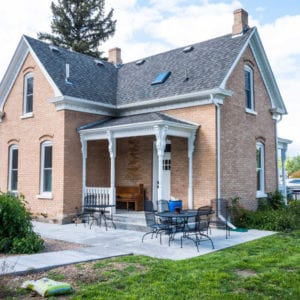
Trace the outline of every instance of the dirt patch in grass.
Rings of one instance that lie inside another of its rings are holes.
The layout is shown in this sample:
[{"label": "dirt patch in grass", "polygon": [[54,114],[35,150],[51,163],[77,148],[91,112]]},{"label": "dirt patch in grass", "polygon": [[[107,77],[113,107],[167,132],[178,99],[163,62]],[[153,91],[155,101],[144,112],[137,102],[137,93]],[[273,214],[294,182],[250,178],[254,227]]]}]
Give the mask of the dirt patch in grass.
[{"label": "dirt patch in grass", "polygon": [[246,278],[250,277],[257,276],[257,273],[255,271],[251,270],[237,270],[236,273],[240,276],[244,278]]},{"label": "dirt patch in grass", "polygon": [[[61,267],[42,272],[39,272],[20,276],[12,275],[0,277],[0,299],[6,299],[6,297],[10,297],[14,299],[32,300],[33,299],[46,299],[33,292],[32,293],[19,288],[25,280],[37,280],[46,277],[55,280],[69,283],[75,291],[80,291],[81,288],[89,284],[93,284],[99,282],[104,282],[112,279],[118,272],[127,272],[128,274],[136,272],[142,274],[147,270],[143,265],[114,261],[114,259],[110,259],[110,263],[102,265],[103,261],[97,261],[75,264]],[[56,299],[68,299],[68,295],[54,297]]]}]

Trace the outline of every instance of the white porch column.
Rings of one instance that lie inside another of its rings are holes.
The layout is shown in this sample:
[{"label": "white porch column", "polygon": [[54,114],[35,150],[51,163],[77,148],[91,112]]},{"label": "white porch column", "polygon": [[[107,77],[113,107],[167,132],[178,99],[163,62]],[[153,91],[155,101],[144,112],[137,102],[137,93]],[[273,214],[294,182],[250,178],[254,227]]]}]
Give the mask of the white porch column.
[{"label": "white porch column", "polygon": [[[111,187],[110,198],[111,204],[116,205],[116,199],[115,176],[115,167],[116,147],[116,141],[113,135],[110,131],[107,132],[108,138],[108,144],[110,159],[111,174],[110,175],[110,183]],[[116,212],[116,208],[115,207],[112,209],[112,213],[114,213]]]},{"label": "white porch column", "polygon": [[163,196],[163,189],[164,185],[163,178],[163,162],[164,154],[166,143],[166,139],[168,126],[155,126],[156,143],[156,147],[158,156],[158,196],[157,200],[162,200]]},{"label": "white porch column", "polygon": [[81,134],[80,138],[81,142],[82,160],[82,207],[84,203],[84,198],[86,187],[86,169],[87,151],[87,142],[85,138]]},{"label": "white porch column", "polygon": [[193,159],[194,147],[194,143],[196,135],[196,131],[193,131],[188,139],[188,152],[189,166],[189,170],[188,197],[188,207],[189,209],[193,209],[194,208],[193,189]]}]

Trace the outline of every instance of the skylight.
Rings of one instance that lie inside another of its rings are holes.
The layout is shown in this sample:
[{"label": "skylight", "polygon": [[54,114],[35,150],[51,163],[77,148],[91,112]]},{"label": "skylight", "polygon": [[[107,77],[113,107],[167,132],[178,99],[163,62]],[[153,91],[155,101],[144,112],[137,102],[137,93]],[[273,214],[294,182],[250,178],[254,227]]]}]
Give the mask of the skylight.
[{"label": "skylight", "polygon": [[161,84],[165,82],[171,74],[171,72],[169,71],[166,71],[159,73],[156,77],[152,82],[151,85]]}]

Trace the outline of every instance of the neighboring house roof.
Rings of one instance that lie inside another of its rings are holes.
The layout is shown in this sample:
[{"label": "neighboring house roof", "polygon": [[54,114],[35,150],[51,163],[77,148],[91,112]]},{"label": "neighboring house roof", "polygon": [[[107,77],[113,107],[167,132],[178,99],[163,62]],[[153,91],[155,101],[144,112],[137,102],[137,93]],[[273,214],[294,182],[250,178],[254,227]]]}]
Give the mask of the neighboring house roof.
[{"label": "neighboring house roof", "polygon": [[[246,48],[250,45],[256,59],[271,100],[271,108],[282,114],[287,113],[277,85],[255,27],[245,33],[234,37],[230,34],[192,45],[188,48],[180,48],[145,58],[139,62],[130,62],[116,68],[113,64],[103,61],[96,65],[95,58],[62,48],[52,49],[48,44],[29,37],[23,36],[5,75],[0,85],[0,111],[2,110],[7,97],[20,68],[28,53],[31,53],[36,60],[55,91],[55,98],[49,100],[55,103],[60,103],[60,109],[68,108],[63,103],[69,102],[73,109],[109,115],[126,115],[145,112],[145,107],[152,107],[154,112],[160,106],[172,103],[179,103],[183,106],[189,106],[188,101],[192,102],[206,100],[212,95],[219,95],[223,97],[231,95],[231,91],[226,90],[227,81]],[[171,74],[163,84],[151,84],[157,75],[165,71]],[[66,64],[69,64],[70,75],[66,83]]]}]

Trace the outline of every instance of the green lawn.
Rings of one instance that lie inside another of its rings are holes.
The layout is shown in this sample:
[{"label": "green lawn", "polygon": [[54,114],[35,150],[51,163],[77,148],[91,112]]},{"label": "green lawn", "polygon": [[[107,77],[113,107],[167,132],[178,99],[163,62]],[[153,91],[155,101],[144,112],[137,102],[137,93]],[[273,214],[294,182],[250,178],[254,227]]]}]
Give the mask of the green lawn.
[{"label": "green lawn", "polygon": [[[300,230],[287,234],[282,233],[206,255],[182,261],[163,260],[140,256],[130,256],[100,261],[93,265],[91,281],[78,279],[76,291],[67,299],[192,299],[300,299]],[[53,270],[48,272],[48,276],[57,279],[67,281],[67,277],[61,275],[58,271]],[[76,271],[84,270],[84,263],[76,266]]]}]

